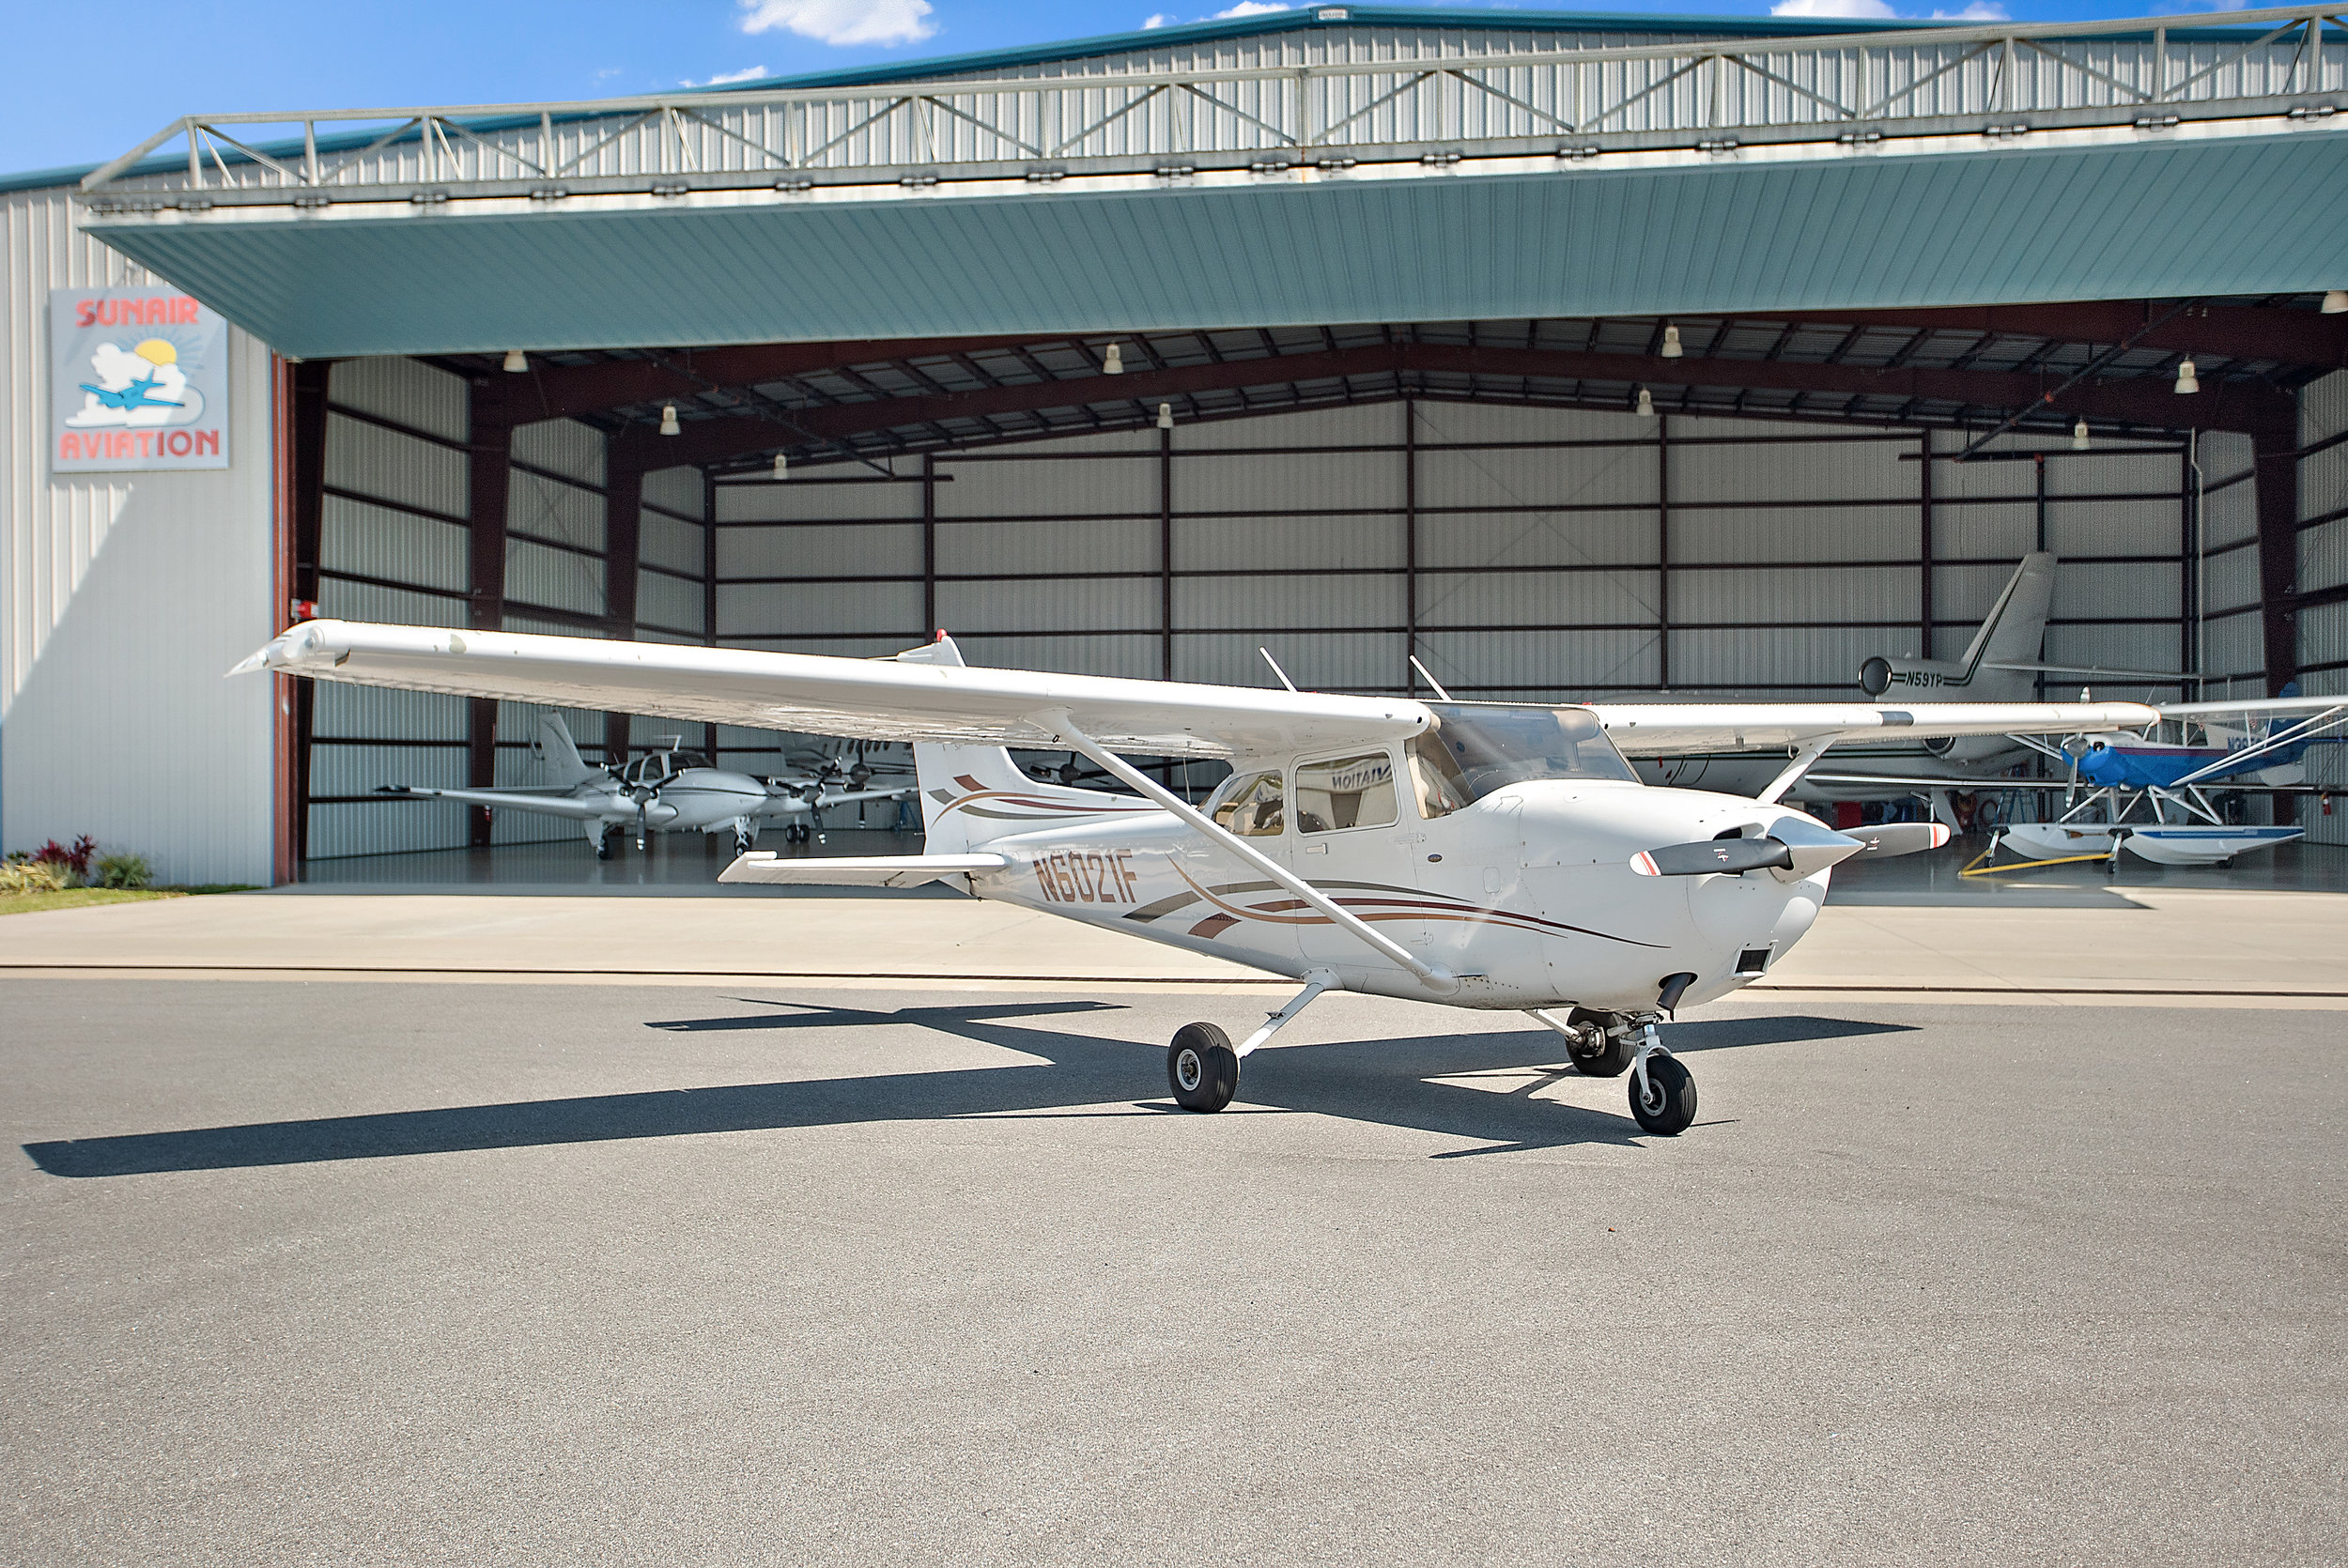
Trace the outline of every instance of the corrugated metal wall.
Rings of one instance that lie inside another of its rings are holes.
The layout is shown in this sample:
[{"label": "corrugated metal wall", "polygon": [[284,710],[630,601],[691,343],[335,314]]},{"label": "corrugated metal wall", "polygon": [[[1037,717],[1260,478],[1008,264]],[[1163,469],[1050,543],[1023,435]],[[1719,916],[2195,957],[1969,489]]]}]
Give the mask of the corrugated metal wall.
[{"label": "corrugated metal wall", "polygon": [[[319,608],[325,616],[425,624],[465,624],[471,584],[469,546],[468,388],[463,378],[406,358],[339,361],[331,371]],[[313,859],[464,847],[468,839],[467,808],[454,804],[386,798],[376,792],[385,783],[459,788],[467,782],[468,704],[430,694],[380,692],[322,684],[317,687],[311,770],[309,852]],[[551,420],[515,429],[508,493],[505,630],[569,636],[607,636],[607,498],[603,436],[579,422]],[[652,640],[703,641],[707,544],[699,471],[685,469],[647,476],[641,528],[637,636]],[[530,752],[543,708],[508,702],[498,709],[497,784],[544,782]],[[499,844],[567,838],[578,831],[559,820],[506,810],[493,818],[493,841]],[[607,743],[603,714],[558,709],[584,756],[599,760]]]},{"label": "corrugated metal wall", "polygon": [[2106,666],[2182,670],[2187,651],[2186,453],[2166,442],[2079,453],[2009,437],[1961,466],[1955,436],[1935,435],[1928,510],[1923,432],[1420,401],[1287,413],[1178,427],[1162,452],[1156,432],[1113,434],[904,462],[893,479],[852,473],[718,484],[718,640],[730,645],[875,655],[921,638],[927,606],[977,663],[1267,685],[1266,646],[1299,683],[1325,689],[1403,690],[1411,647],[1454,693],[1537,699],[1668,688],[1849,698],[1864,657],[1923,653],[1928,616],[1935,653],[1960,653],[2022,554],[2042,545],[2065,556],[2048,642],[2051,657]]},{"label": "corrugated metal wall", "polygon": [[[2309,594],[2348,585],[2348,373],[2335,373],[2310,385],[2301,393],[2299,440],[2299,590]],[[2303,689],[2309,694],[2348,693],[2348,600],[2305,607],[2298,617],[2298,652]],[[2302,805],[2302,818],[2313,840],[2348,844],[2348,801],[2325,813],[2320,801]],[[2317,745],[2308,752],[2309,781],[2348,789],[2348,761],[2341,745]]]},{"label": "corrugated metal wall", "polygon": [[48,469],[49,390],[48,293],[54,286],[160,286],[161,281],[76,230],[64,189],[0,194],[0,262],[7,283],[0,334],[8,377],[0,422],[0,849],[26,849],[87,832],[106,849],[140,853],[167,883],[269,882],[272,839],[272,688],[266,679],[221,680],[224,670],[279,629],[272,577],[272,391],[268,349],[238,330],[228,331],[231,467],[214,471],[54,475]]}]

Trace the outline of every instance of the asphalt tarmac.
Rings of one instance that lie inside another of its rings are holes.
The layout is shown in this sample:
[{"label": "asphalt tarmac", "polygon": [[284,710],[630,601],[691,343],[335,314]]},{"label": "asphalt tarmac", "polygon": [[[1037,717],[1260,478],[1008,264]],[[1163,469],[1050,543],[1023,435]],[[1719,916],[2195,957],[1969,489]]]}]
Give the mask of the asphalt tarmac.
[{"label": "asphalt tarmac", "polygon": [[0,979],[0,1118],[5,1118],[0,1560],[46,1563],[2337,1563],[2348,1558],[2348,1046],[2339,1012],[1744,1002],[1701,1010],[1671,1035],[1701,1084],[1699,1124],[1676,1141],[1640,1135],[1620,1082],[1558,1072],[1559,1042],[1518,1019],[1333,996],[1247,1065],[1238,1105],[1215,1117],[1169,1108],[1161,1045],[1192,1016],[1241,1026],[1274,997],[1061,990]]}]

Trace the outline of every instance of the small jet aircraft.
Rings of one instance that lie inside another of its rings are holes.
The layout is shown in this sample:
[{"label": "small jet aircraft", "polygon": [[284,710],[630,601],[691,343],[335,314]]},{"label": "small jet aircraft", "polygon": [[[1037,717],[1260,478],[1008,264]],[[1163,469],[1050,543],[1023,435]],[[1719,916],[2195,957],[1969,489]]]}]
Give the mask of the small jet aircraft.
[{"label": "small jet aircraft", "polygon": [[[1948,828],[1923,822],[1841,833],[1780,802],[1807,768],[1835,742],[2064,734],[2138,729],[2162,716],[2140,703],[1758,704],[1551,706],[1352,696],[966,668],[949,638],[880,660],[318,621],[286,630],[235,669],[912,743],[928,840],[922,855],[802,860],[745,853],[722,875],[724,882],[901,886],[930,882],[1294,977],[1303,989],[1237,1046],[1212,1022],[1184,1025],[1166,1053],[1173,1099],[1187,1109],[1214,1112],[1232,1099],[1243,1060],[1332,989],[1528,1014],[1563,1037],[1574,1065],[1591,1075],[1629,1074],[1631,1114],[1648,1132],[1676,1135],[1694,1120],[1693,1077],[1664,1047],[1658,1025],[1681,1007],[1727,995],[1767,972],[1813,925],[1837,863],[1938,847]],[[1624,755],[1738,749],[1778,754],[1777,774],[1752,796],[1644,786]],[[1074,751],[1126,786],[1126,796],[1038,782],[1020,772],[1007,747]],[[1196,808],[1121,756],[1221,758],[1234,771]]]},{"label": "small jet aircraft", "polygon": [[[533,752],[554,776],[550,785],[448,789],[401,785],[380,786],[378,792],[408,798],[453,800],[487,807],[564,817],[581,823],[599,859],[609,859],[626,827],[632,823],[640,851],[652,832],[732,832],[737,855],[753,848],[762,820],[785,817],[788,842],[805,841],[819,812],[837,806],[911,797],[910,785],[866,790],[855,774],[871,775],[861,759],[844,775],[831,768],[811,776],[766,779],[708,766],[697,753],[681,750],[681,737],[666,737],[667,746],[617,768],[585,762],[559,713],[541,715]],[[857,787],[837,790],[833,781],[845,776]]]}]

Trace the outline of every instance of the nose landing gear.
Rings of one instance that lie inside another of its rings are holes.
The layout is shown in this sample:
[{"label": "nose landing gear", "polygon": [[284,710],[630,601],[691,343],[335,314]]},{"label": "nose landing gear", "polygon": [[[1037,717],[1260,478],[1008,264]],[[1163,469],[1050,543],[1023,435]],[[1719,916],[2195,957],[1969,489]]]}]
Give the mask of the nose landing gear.
[{"label": "nose landing gear", "polygon": [[1695,1083],[1688,1069],[1661,1044],[1652,1019],[1643,1022],[1630,1089],[1630,1112],[1645,1130],[1659,1136],[1675,1136],[1693,1124],[1698,1101]]}]

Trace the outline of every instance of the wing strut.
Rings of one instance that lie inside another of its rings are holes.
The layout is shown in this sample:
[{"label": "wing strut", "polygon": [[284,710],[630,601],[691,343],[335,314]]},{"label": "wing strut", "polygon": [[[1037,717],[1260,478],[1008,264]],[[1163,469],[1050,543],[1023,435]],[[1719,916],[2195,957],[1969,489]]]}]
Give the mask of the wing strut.
[{"label": "wing strut", "polygon": [[1459,981],[1449,971],[1427,962],[1334,901],[1307,881],[1272,860],[1077,729],[1063,711],[1040,716],[1038,721],[1052,728],[1058,740],[1085,755],[1098,765],[1288,891],[1381,954],[1419,977],[1441,995],[1457,991]]},{"label": "wing strut", "polygon": [[1755,797],[1760,804],[1776,804],[1841,736],[1830,735],[1802,744],[1795,752],[1787,764]]}]

